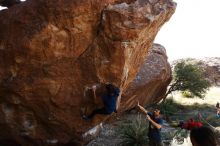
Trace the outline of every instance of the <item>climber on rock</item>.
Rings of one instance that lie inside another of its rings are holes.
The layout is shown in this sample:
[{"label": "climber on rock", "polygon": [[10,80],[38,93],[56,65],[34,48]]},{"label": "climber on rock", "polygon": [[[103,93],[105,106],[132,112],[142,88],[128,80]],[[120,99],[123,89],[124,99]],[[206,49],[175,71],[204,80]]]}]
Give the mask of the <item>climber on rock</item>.
[{"label": "climber on rock", "polygon": [[[96,109],[89,115],[88,116],[84,115],[83,114],[83,119],[87,120],[91,119],[97,114],[101,114],[108,115],[114,112],[116,112],[116,107],[117,101],[118,95],[119,97],[120,90],[119,88],[111,84],[107,84],[105,87],[106,89],[106,93],[104,93],[101,97],[104,107]],[[95,100],[96,98],[96,86],[93,86],[92,88],[93,90],[93,94]]]}]

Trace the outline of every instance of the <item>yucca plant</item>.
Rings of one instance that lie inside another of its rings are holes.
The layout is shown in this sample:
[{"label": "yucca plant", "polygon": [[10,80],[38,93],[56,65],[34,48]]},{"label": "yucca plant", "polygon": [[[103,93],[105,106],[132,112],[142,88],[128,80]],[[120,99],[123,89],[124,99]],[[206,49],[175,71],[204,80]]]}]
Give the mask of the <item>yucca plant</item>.
[{"label": "yucca plant", "polygon": [[126,122],[119,126],[118,132],[120,137],[122,141],[121,141],[120,145],[125,146],[143,146],[147,145],[148,139],[147,135],[148,129],[148,123],[144,118],[143,116],[139,115],[137,115],[137,117],[131,120],[126,121]]}]

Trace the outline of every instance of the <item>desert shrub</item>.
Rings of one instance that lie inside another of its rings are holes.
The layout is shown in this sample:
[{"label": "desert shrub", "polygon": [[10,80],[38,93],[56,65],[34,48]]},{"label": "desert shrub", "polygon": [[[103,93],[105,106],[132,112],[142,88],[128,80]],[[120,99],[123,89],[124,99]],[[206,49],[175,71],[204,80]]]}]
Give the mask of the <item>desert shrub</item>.
[{"label": "desert shrub", "polygon": [[172,99],[167,99],[167,101],[166,99],[164,103],[163,101],[160,105],[160,109],[162,114],[167,115],[172,115],[172,114],[177,112],[178,110],[179,112],[180,107],[181,106]]},{"label": "desert shrub", "polygon": [[118,130],[117,130],[121,139],[121,141],[120,145],[125,146],[143,146],[147,144],[148,140],[147,134],[148,130],[148,122],[140,115],[138,115],[137,118],[132,119],[125,122],[121,125],[119,126]]},{"label": "desert shrub", "polygon": [[191,92],[187,91],[182,91],[181,93],[184,97],[191,98],[192,98],[192,96]]},{"label": "desert shrub", "polygon": [[191,95],[191,97],[195,97],[204,98],[205,95],[207,91],[211,85],[209,81],[205,78],[204,74],[204,70],[202,68],[195,64],[188,63],[184,61],[180,61],[182,62],[178,62],[175,66],[172,73],[172,81],[169,86],[169,88],[166,94],[164,95],[163,100],[165,100],[168,95],[174,91],[186,91],[190,93]]}]

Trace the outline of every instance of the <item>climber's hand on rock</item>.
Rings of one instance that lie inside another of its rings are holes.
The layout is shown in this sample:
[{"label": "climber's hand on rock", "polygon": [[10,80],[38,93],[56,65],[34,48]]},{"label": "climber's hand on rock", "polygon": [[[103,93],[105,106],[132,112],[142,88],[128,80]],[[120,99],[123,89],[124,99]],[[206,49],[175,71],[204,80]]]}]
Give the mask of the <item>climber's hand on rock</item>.
[{"label": "climber's hand on rock", "polygon": [[143,108],[139,103],[139,102],[138,100],[137,107],[138,109],[142,110]]},{"label": "climber's hand on rock", "polygon": [[143,108],[139,103],[138,101],[137,108],[139,111],[143,111]]},{"label": "climber's hand on rock", "polygon": [[137,107],[139,110],[145,114],[147,114],[148,111],[143,107],[139,104],[139,103],[138,101]]},{"label": "climber's hand on rock", "polygon": [[140,106],[139,101],[137,101],[137,106]]},{"label": "climber's hand on rock", "polygon": [[96,85],[93,85],[92,88],[92,89],[95,93],[96,89]]}]

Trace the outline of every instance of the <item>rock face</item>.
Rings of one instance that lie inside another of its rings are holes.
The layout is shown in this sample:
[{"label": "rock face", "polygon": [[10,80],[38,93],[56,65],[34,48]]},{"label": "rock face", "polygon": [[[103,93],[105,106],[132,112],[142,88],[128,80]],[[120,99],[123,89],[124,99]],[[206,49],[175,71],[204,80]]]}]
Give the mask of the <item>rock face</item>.
[{"label": "rock face", "polygon": [[[16,142],[26,146],[31,145],[52,145],[70,143],[74,143],[76,139],[80,139],[81,134],[104,119],[97,120],[93,123],[82,120],[81,114],[91,112],[95,104],[91,97],[91,86],[97,85],[97,94],[102,93],[104,84],[111,83],[119,87],[122,91],[121,102],[118,110],[122,112],[134,106],[134,101],[137,97],[144,104],[159,101],[158,96],[163,93],[169,80],[169,66],[165,63],[157,64],[158,60],[150,55],[147,60],[156,63],[156,66],[151,66],[148,68],[160,68],[154,76],[152,72],[144,76],[145,70],[143,66],[139,72],[140,67],[144,63],[149,50],[157,33],[160,28],[171,16],[175,10],[176,4],[169,0],[129,0],[125,1],[121,0],[67,0],[63,1],[51,0],[29,0],[25,2],[14,6],[8,9],[0,11],[0,120],[0,139],[5,141],[12,139]],[[160,58],[161,57],[160,53],[154,53]],[[139,77],[143,78],[143,81],[139,81]],[[154,48],[152,52],[158,52]],[[154,78],[150,82],[150,77]],[[161,65],[165,64],[164,69]],[[165,61],[166,57],[161,59]]]},{"label": "rock face", "polygon": [[137,104],[137,100],[141,103],[155,103],[160,101],[162,96],[166,93],[167,86],[168,86],[171,80],[171,70],[169,62],[168,64],[165,48],[158,44],[154,44],[152,48],[150,49],[148,54],[135,79],[131,82],[126,90],[122,95],[122,99],[121,106],[122,104],[122,110],[123,108],[127,109],[129,107],[133,107]]},{"label": "rock face", "polygon": [[199,60],[199,64],[205,69],[205,74],[206,78],[210,81],[213,86],[220,86],[220,57],[211,57],[209,58],[204,58]]}]

